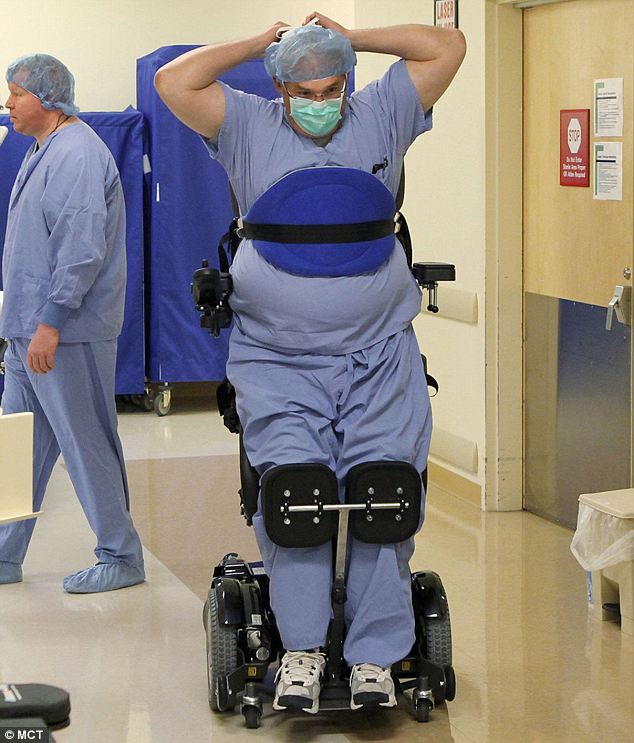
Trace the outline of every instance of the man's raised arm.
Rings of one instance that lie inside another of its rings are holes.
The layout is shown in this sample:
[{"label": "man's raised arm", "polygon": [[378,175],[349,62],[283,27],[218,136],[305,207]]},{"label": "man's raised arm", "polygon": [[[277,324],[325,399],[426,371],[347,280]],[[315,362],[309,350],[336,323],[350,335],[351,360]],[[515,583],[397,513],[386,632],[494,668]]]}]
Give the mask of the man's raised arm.
[{"label": "man's raised arm", "polygon": [[314,18],[319,18],[320,25],[337,31],[348,37],[355,51],[391,54],[403,58],[424,110],[428,111],[447,89],[461,64],[466,52],[466,44],[462,31],[423,25],[410,24],[379,28],[363,29],[346,29],[317,11],[306,17],[304,23],[308,23]]},{"label": "man's raised arm", "polygon": [[262,57],[267,46],[277,40],[277,30],[288,25],[279,21],[261,34],[242,40],[198,48],[187,52],[163,66],[156,72],[154,83],[159,96],[176,117],[189,127],[203,136],[213,140],[216,140],[225,116],[225,99],[221,86],[217,84],[218,77],[229,70],[247,60]]}]

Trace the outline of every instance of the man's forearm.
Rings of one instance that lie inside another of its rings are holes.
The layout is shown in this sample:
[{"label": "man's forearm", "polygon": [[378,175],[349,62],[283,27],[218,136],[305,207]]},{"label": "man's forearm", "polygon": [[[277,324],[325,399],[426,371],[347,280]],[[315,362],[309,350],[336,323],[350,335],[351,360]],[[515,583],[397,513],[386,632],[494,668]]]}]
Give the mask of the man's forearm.
[{"label": "man's forearm", "polygon": [[456,36],[462,36],[459,31],[415,24],[406,24],[393,27],[349,30],[347,34],[356,52],[372,52],[390,54],[412,61],[430,61],[438,58],[456,43]]},{"label": "man's forearm", "polygon": [[248,60],[261,57],[270,41],[269,35],[260,34],[246,39],[198,48],[184,54],[163,66],[157,73],[157,83],[169,84],[170,79],[176,81],[181,89],[195,91],[203,90],[216,81],[222,74]]}]

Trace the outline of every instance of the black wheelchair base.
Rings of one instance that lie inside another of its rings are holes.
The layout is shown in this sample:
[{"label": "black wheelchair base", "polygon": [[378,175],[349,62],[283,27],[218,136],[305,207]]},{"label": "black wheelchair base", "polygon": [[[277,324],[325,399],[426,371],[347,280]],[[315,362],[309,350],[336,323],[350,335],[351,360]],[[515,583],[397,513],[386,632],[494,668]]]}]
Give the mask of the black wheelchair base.
[{"label": "black wheelchair base", "polygon": [[[209,703],[213,712],[232,712],[238,704],[248,729],[259,728],[263,708],[264,684],[270,666],[280,661],[284,651],[269,602],[268,580],[261,563],[248,563],[234,553],[230,553],[216,566],[203,613],[203,622],[206,632]],[[449,611],[445,592],[439,576],[430,570],[411,574],[412,596],[416,625],[416,641],[409,655],[391,667],[396,686],[403,692],[412,689],[411,706],[413,717],[420,722],[427,722],[434,707],[455,698],[455,677],[451,662],[451,635]],[[350,692],[347,667],[343,661],[335,662],[329,654],[330,640],[340,628],[333,626],[338,620],[336,611],[326,652],[328,664],[320,695],[320,712],[350,710]]]}]

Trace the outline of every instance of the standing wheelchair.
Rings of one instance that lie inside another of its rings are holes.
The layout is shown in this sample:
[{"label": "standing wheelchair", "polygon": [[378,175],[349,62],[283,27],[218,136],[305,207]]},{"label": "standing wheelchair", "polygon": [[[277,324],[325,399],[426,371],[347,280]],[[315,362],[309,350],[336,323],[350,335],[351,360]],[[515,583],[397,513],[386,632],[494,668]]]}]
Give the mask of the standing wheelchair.
[{"label": "standing wheelchair", "polygon": [[[419,473],[406,462],[370,462],[355,466],[347,476],[345,503],[339,503],[337,482],[334,473],[324,465],[303,464],[275,466],[260,477],[247,458],[232,385],[227,379],[217,389],[218,406],[226,428],[239,435],[241,512],[250,526],[258,507],[258,494],[262,492],[263,515],[268,534],[275,543],[287,547],[307,547],[333,541],[332,616],[325,650],[326,666],[319,701],[320,711],[350,709],[349,671],[344,659],[346,583],[345,569],[348,533],[365,542],[394,543],[413,536],[419,521],[422,488],[427,486],[427,471]],[[285,653],[269,599],[269,580],[261,562],[247,562],[235,553],[228,553],[215,568],[203,611],[207,653],[208,699],[212,712],[232,712],[238,705],[248,729],[259,728],[263,708],[264,683],[271,665],[275,665]],[[419,722],[427,722],[434,707],[455,698],[456,682],[452,662],[451,624],[447,597],[440,576],[432,571],[417,571],[411,575],[412,602],[415,616],[415,641],[408,655],[391,667],[397,689],[412,691],[411,702],[413,717]],[[191,289],[196,307],[201,313],[201,326],[215,336],[231,324],[232,312],[228,301],[232,286],[223,242],[234,252],[241,238],[238,218],[221,241],[219,270],[209,266],[206,260],[194,275]],[[436,294],[439,281],[455,281],[455,266],[442,263],[411,263],[411,246],[405,221],[397,211],[397,232],[417,282],[429,295],[428,311],[437,313]],[[428,384],[438,390],[437,382],[425,370]]]}]

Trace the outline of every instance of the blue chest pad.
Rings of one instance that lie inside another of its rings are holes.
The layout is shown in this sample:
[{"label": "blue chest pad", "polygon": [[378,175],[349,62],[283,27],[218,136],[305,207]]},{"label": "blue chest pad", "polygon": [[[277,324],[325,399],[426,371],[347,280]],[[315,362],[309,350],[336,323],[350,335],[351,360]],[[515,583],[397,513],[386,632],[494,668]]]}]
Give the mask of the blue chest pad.
[{"label": "blue chest pad", "polygon": [[325,277],[350,276],[374,272],[388,259],[395,245],[394,224],[395,202],[391,193],[379,179],[365,171],[339,167],[302,168],[281,178],[262,194],[253,204],[243,220],[243,236],[252,240],[257,251],[274,266],[291,274]]}]

